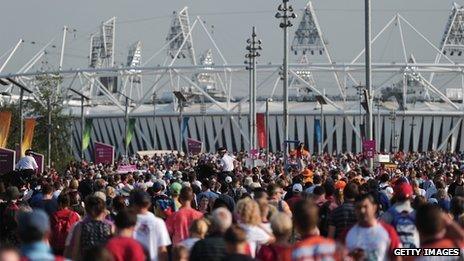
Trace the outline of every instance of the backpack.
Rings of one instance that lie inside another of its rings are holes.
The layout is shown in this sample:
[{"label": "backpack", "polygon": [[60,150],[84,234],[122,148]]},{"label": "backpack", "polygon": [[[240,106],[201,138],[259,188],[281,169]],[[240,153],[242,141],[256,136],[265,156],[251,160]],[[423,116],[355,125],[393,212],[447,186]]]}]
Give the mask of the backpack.
[{"label": "backpack", "polygon": [[395,229],[397,233],[404,248],[419,248],[418,241],[418,232],[415,225],[415,211],[408,213],[404,211],[400,213],[393,207],[388,210],[388,212],[392,216],[392,220],[391,224]]},{"label": "backpack", "polygon": [[56,215],[56,214],[52,216],[51,229],[52,233],[51,240],[51,244],[53,247],[56,252],[61,253],[63,252],[65,247],[65,243],[67,236],[70,231],[73,224],[71,219],[74,213],[70,212],[68,216],[62,217]]},{"label": "backpack", "polygon": [[318,227],[322,236],[327,237],[328,233],[329,221],[328,223],[330,212],[330,206],[331,202],[330,201],[326,201],[320,206],[319,207],[319,222]]},{"label": "backpack", "polygon": [[173,200],[165,195],[159,195],[154,198],[154,211],[155,215],[161,218],[165,219],[172,215],[175,211],[175,206]]},{"label": "backpack", "polygon": [[103,221],[91,220],[92,221],[83,222],[81,228],[81,236],[80,241],[82,253],[80,254],[85,257],[86,252],[94,247],[105,245],[111,236],[111,225]]}]

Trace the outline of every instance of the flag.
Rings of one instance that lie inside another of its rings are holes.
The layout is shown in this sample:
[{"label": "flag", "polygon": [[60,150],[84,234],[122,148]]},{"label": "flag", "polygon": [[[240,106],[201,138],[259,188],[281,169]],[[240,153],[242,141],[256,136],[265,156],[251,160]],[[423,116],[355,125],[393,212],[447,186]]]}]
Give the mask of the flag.
[{"label": "flag", "polygon": [[84,130],[82,138],[82,150],[86,150],[88,147],[90,143],[90,139],[92,127],[92,119],[86,119],[84,125]]},{"label": "flag", "polygon": [[2,111],[4,112],[0,112],[0,148],[4,148],[6,147],[9,134],[10,125],[11,123],[11,119],[12,113],[8,111]]},{"label": "flag", "polygon": [[265,148],[267,145],[266,126],[265,118],[265,114],[263,113],[258,113],[256,114],[257,122],[257,133],[258,147],[261,148]]},{"label": "flag", "polygon": [[183,137],[187,136],[186,135],[187,130],[188,128],[188,124],[190,117],[186,116],[184,116],[182,120],[182,125],[181,132]]},{"label": "flag", "polygon": [[36,122],[36,119],[34,118],[28,118],[24,120],[24,134],[22,142],[21,152],[21,156],[22,158],[25,154],[25,151],[30,148],[31,148],[33,139]]},{"label": "flag", "polygon": [[126,135],[125,140],[125,146],[127,147],[130,143],[134,135],[135,124],[136,120],[135,118],[131,118],[128,123]]},{"label": "flag", "polygon": [[321,142],[322,137],[321,136],[321,126],[320,119],[315,119],[315,131],[317,143],[321,143],[322,141]]}]

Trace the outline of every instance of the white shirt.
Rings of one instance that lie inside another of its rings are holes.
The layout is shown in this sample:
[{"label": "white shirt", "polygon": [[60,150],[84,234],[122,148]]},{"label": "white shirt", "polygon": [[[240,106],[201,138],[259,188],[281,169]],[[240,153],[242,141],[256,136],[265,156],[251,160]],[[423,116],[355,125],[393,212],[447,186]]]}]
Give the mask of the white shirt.
[{"label": "white shirt", "polygon": [[382,226],[380,222],[377,222],[377,224],[371,227],[364,227],[357,225],[353,226],[349,231],[347,235],[345,240],[346,246],[350,252],[356,249],[362,249],[366,260],[388,260],[391,241],[390,236],[387,230]]},{"label": "white shirt", "polygon": [[38,166],[34,157],[30,156],[24,156],[24,157],[20,159],[16,165],[16,169],[21,170],[26,170],[28,169],[35,170],[39,167]]},{"label": "white shirt", "polygon": [[267,232],[262,228],[258,226],[244,224],[240,224],[241,227],[245,230],[247,237],[247,241],[250,247],[252,257],[254,258],[261,245],[266,245],[264,244],[268,243],[271,238],[270,234]]},{"label": "white shirt", "polygon": [[234,159],[230,156],[227,154],[226,154],[221,158],[220,163],[221,167],[222,165],[222,171],[226,172],[230,172],[234,170]]},{"label": "white shirt", "polygon": [[156,216],[150,212],[145,213],[137,215],[137,222],[135,228],[134,234],[134,238],[142,244],[148,251],[150,256],[150,260],[154,261],[158,260],[158,248],[163,246],[167,246],[171,244],[171,241],[164,221]]}]

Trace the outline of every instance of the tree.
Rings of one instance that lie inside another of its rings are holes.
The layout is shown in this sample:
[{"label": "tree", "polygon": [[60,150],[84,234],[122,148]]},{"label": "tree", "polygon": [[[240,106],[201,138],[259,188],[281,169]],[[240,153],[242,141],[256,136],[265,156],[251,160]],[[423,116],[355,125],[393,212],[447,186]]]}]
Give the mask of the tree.
[{"label": "tree", "polygon": [[[61,84],[62,78],[55,75],[40,75],[35,78],[33,82],[39,91],[33,92],[38,99],[23,101],[24,117],[35,117],[37,120],[32,145],[32,149],[37,152],[45,155],[45,165],[47,164],[48,128],[50,127],[51,131],[51,157],[52,165],[58,170],[63,170],[69,161],[73,160],[71,146],[71,131],[72,121],[71,117],[65,114],[64,109],[64,99],[60,94],[56,92],[58,84]],[[19,102],[13,102],[15,103],[5,104],[0,110],[12,111],[12,119],[8,141],[8,147],[14,149],[19,146],[20,129],[19,116]],[[48,126],[48,115],[49,111],[47,107],[47,103],[50,99],[50,110],[52,121],[52,125]]]}]

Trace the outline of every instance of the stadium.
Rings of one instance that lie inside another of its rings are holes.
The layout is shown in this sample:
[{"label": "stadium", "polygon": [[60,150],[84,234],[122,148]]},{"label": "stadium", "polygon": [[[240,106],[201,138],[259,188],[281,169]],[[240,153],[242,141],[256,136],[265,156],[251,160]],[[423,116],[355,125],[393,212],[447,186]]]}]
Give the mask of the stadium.
[{"label": "stadium", "polygon": [[[5,66],[14,59],[16,51],[26,42],[22,39],[2,56],[1,79],[12,79],[33,91],[37,90],[36,77],[41,75],[58,76],[62,81],[55,91],[65,98],[66,113],[73,117],[71,145],[75,156],[79,157],[85,123],[91,124],[90,143],[101,142],[114,145],[118,156],[148,150],[187,150],[187,138],[202,141],[206,152],[225,145],[231,152],[266,146],[271,152],[283,149],[284,139],[281,64],[261,63],[257,56],[257,76],[253,83],[251,57],[247,56],[246,64],[230,64],[216,41],[209,25],[199,16],[189,16],[189,7],[172,12],[170,26],[163,47],[152,54],[143,54],[144,43],[136,40],[126,52],[127,60],[121,63],[115,62],[115,54],[117,18],[113,17],[101,23],[89,37],[89,47],[87,68],[63,68],[63,59],[72,53],[66,44],[74,33],[72,27],[64,27],[61,36],[47,43],[18,71],[4,71]],[[448,22],[443,24],[443,39],[429,39],[401,14],[396,14],[378,31],[373,33],[372,44],[375,52],[372,64],[374,97],[375,103],[372,108],[374,130],[373,134],[378,151],[463,151],[464,75],[461,55],[464,48],[463,27],[464,8],[454,3],[449,12]],[[363,91],[365,65],[363,61],[364,49],[353,52],[353,59],[336,63],[323,27],[317,19],[317,10],[310,1],[306,6],[299,6],[289,36],[290,42],[288,124],[288,140],[304,142],[311,152],[360,152],[366,135],[366,117],[368,109]],[[20,89],[8,80],[2,80],[2,92],[12,94],[2,96],[2,102],[18,102],[21,98]],[[397,60],[375,59],[376,45],[396,48],[400,55]],[[258,124],[265,125],[267,141],[258,145],[253,132]],[[416,43],[427,49],[430,57],[414,57]],[[55,49],[59,63],[43,61]],[[129,124],[134,134],[127,147],[124,143]],[[92,158],[94,151],[92,145],[85,153],[85,158]],[[247,42],[243,39],[243,52],[235,55],[245,57]],[[34,95],[26,92],[23,99],[34,99]],[[408,37],[417,39],[414,45],[408,43]],[[257,95],[252,95],[251,86],[256,86]]]}]

